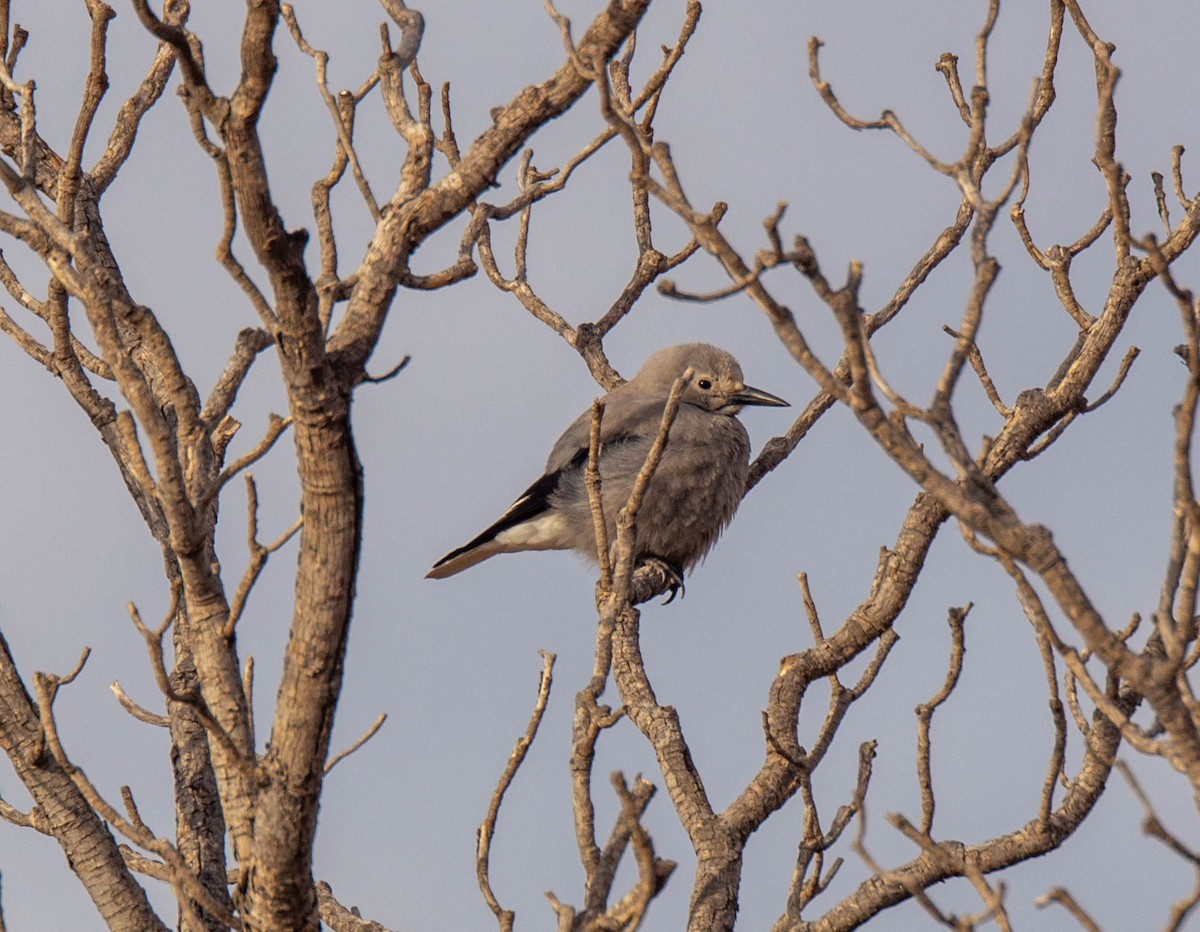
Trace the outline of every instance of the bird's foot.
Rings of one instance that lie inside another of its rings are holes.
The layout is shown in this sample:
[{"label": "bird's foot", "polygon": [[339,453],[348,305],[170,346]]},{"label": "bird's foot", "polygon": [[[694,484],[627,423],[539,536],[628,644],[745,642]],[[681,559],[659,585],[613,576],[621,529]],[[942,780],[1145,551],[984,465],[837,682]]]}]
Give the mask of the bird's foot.
[{"label": "bird's foot", "polygon": [[662,576],[665,581],[668,597],[662,604],[670,604],[678,595],[681,599],[686,593],[682,567],[678,564],[665,558],[649,555],[642,560],[641,566],[652,568]]}]

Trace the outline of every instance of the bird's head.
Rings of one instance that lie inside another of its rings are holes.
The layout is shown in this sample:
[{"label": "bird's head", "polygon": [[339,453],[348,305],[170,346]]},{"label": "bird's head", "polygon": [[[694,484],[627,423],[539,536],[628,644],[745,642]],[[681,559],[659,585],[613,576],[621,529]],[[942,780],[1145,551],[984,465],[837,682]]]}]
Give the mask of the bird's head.
[{"label": "bird's head", "polygon": [[681,403],[690,404],[705,410],[731,416],[736,415],[743,406],[788,406],[787,402],[772,394],[745,384],[741,368],[736,359],[726,351],[708,344],[696,343],[669,347],[652,354],[632,381],[645,390],[657,393],[668,393],[676,380],[690,368],[694,375],[681,396]]}]

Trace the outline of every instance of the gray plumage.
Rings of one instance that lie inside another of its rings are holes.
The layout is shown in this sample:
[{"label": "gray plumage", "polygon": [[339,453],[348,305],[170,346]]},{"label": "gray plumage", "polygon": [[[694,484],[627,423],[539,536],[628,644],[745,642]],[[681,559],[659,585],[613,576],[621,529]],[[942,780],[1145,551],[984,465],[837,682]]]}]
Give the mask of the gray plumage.
[{"label": "gray plumage", "polygon": [[[599,460],[602,497],[610,541],[615,540],[615,523],[659,430],[668,395],[675,381],[690,367],[695,374],[683,392],[660,465],[648,484],[638,519],[637,558],[665,560],[678,575],[703,559],[734,515],[744,492],[750,453],[748,434],[736,416],[744,405],[787,406],[783,399],[744,384],[741,368],[732,354],[710,344],[694,343],[665,348],[650,356],[635,377],[606,394]],[[575,550],[595,561],[596,551],[594,528],[584,476],[588,457],[591,416],[590,409],[576,419],[553,446],[543,476],[529,487],[493,526],[439,560],[426,576],[440,579],[457,573],[498,553],[548,549]]]}]

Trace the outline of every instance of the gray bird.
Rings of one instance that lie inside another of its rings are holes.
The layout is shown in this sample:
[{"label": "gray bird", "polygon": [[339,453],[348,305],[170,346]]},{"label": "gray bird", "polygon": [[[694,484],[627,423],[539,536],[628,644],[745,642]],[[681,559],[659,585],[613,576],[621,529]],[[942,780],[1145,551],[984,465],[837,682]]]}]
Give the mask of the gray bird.
[{"label": "gray bird", "polygon": [[[705,556],[734,515],[744,493],[750,448],[747,432],[736,416],[745,405],[788,406],[787,402],[767,392],[745,385],[741,368],[732,354],[710,344],[692,343],[665,348],[650,356],[635,377],[605,395],[599,459],[602,498],[610,542],[615,540],[615,518],[626,502],[660,427],[665,404],[674,382],[690,367],[695,373],[682,395],[660,464],[647,487],[638,519],[636,562],[658,559],[681,586],[683,574]],[[531,485],[494,524],[463,546],[450,552],[435,563],[426,577],[439,579],[454,575],[498,553],[534,550],[575,550],[595,561],[596,553],[594,526],[584,476],[588,458],[591,417],[590,409],[576,419],[553,446],[543,476]]]}]

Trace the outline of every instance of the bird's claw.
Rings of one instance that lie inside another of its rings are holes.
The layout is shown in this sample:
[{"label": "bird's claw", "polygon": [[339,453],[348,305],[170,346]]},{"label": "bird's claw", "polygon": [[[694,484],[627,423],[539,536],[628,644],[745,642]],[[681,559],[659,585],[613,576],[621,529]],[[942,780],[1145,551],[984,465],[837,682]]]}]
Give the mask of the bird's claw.
[{"label": "bird's claw", "polygon": [[661,572],[667,582],[668,598],[661,604],[666,605],[674,601],[677,595],[682,599],[686,594],[682,568],[672,561],[656,556],[649,556],[643,560],[643,565],[649,565]]}]

